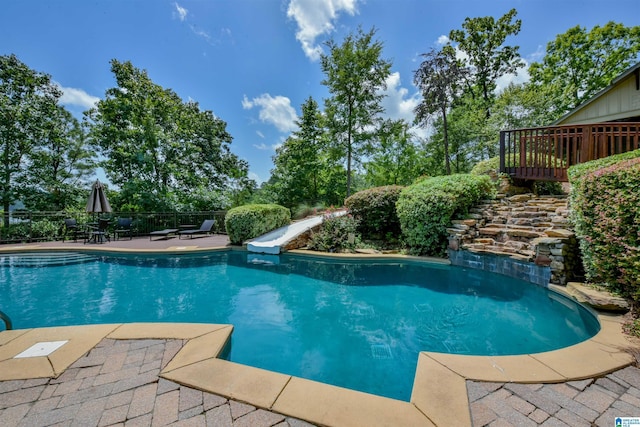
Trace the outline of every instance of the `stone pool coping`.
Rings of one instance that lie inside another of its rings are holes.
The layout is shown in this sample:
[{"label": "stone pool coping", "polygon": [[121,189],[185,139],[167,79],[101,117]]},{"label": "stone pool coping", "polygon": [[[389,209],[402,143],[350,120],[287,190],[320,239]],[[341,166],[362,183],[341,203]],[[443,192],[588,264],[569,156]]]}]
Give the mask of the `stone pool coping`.
[{"label": "stone pool coping", "polygon": [[[139,323],[73,326],[4,331],[0,333],[0,381],[20,379],[56,377],[105,338],[118,339],[182,339],[188,341],[161,373],[162,377],[190,387],[210,392],[317,424],[332,426],[360,426],[389,425],[418,426],[445,425],[472,425],[466,386],[466,380],[501,382],[539,383],[572,381],[601,376],[632,364],[635,358],[625,350],[634,345],[622,331],[622,317],[598,313],[601,329],[597,335],[581,343],[555,351],[517,356],[469,356],[427,352],[420,353],[410,402],[399,401],[235,363],[217,358],[233,332],[233,325],[162,323]],[[13,358],[37,342],[69,341],[47,357]],[[426,260],[418,257],[365,255],[343,255],[339,258],[415,259]],[[158,252],[170,253],[173,248],[168,248]],[[118,252],[114,247],[103,250]],[[447,265],[446,259],[437,261]],[[22,250],[35,250],[31,247]]]}]

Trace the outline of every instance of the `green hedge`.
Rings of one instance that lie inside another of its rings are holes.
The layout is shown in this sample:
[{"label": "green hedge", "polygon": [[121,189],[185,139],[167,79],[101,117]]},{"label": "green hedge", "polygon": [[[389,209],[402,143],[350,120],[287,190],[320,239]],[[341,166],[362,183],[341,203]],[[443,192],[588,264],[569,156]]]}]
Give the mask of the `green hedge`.
[{"label": "green hedge", "polygon": [[568,174],[569,180],[573,185],[579,182],[584,175],[592,172],[615,164],[625,160],[629,160],[640,157],[640,149],[615,155],[572,166],[568,170]]},{"label": "green hedge", "polygon": [[629,299],[640,302],[640,192],[637,187],[640,180],[640,150],[622,155],[586,163],[569,171],[572,187],[571,201],[572,205],[572,216],[582,252],[585,271],[589,282],[608,285],[612,290]]},{"label": "green hedge", "polygon": [[400,186],[384,186],[367,189],[356,193],[345,200],[345,206],[358,222],[358,230],[366,237],[384,237],[388,232],[398,237],[400,234],[400,223],[396,211],[396,203],[404,187]]},{"label": "green hedge", "polygon": [[494,197],[495,193],[495,188],[489,177],[485,175],[478,175],[460,174],[455,175],[430,178],[406,188],[402,192],[396,205],[397,213],[400,221],[403,239],[413,254],[440,256],[445,254],[447,243],[447,228],[454,217],[466,214],[472,205],[483,199]]},{"label": "green hedge", "polygon": [[231,244],[241,244],[246,240],[254,238],[290,223],[291,215],[289,209],[279,205],[273,204],[252,204],[234,208],[228,211],[225,218],[225,225]]}]

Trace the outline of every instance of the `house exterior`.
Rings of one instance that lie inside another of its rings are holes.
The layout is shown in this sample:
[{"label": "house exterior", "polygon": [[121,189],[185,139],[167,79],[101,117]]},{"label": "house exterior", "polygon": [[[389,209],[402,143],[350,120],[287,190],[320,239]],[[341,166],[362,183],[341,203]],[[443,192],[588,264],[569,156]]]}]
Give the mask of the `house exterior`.
[{"label": "house exterior", "polygon": [[520,129],[502,131],[500,135],[500,170],[518,179],[531,180],[568,181],[567,170],[570,166],[592,160],[640,148],[640,62],[612,81],[610,85],[548,127]]}]

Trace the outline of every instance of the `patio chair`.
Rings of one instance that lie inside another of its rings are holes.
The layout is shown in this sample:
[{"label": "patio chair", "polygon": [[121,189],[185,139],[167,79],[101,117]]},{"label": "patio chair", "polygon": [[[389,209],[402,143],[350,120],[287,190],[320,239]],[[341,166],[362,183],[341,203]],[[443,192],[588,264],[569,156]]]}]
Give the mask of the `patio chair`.
[{"label": "patio chair", "polygon": [[121,235],[129,236],[130,240],[132,240],[133,231],[132,228],[133,218],[119,218],[117,223],[116,228],[113,232],[114,236],[114,240],[118,240]]},{"label": "patio chair", "polygon": [[180,240],[183,235],[191,238],[195,235],[202,234],[209,234],[211,231],[215,222],[216,221],[212,219],[203,221],[199,229],[182,230],[178,232]]},{"label": "patio chair", "polygon": [[78,242],[78,238],[86,239],[86,229],[82,226],[78,224],[76,218],[66,218],[64,221],[64,226],[62,236],[63,243],[70,234],[73,238],[74,242]]}]

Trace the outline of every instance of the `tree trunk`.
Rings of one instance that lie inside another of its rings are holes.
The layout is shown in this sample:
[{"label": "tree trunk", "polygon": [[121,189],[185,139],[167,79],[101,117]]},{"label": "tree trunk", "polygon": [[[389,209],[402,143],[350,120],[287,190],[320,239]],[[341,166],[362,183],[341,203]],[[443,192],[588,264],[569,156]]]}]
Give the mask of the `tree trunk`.
[{"label": "tree trunk", "polygon": [[446,107],[442,108],[443,123],[443,127],[444,145],[445,156],[446,174],[451,176],[451,170],[449,158],[449,145],[448,136]]},{"label": "tree trunk", "polygon": [[347,157],[347,186],[346,197],[348,198],[351,194],[351,172],[352,150],[352,145],[350,141],[350,136],[349,139]]}]

